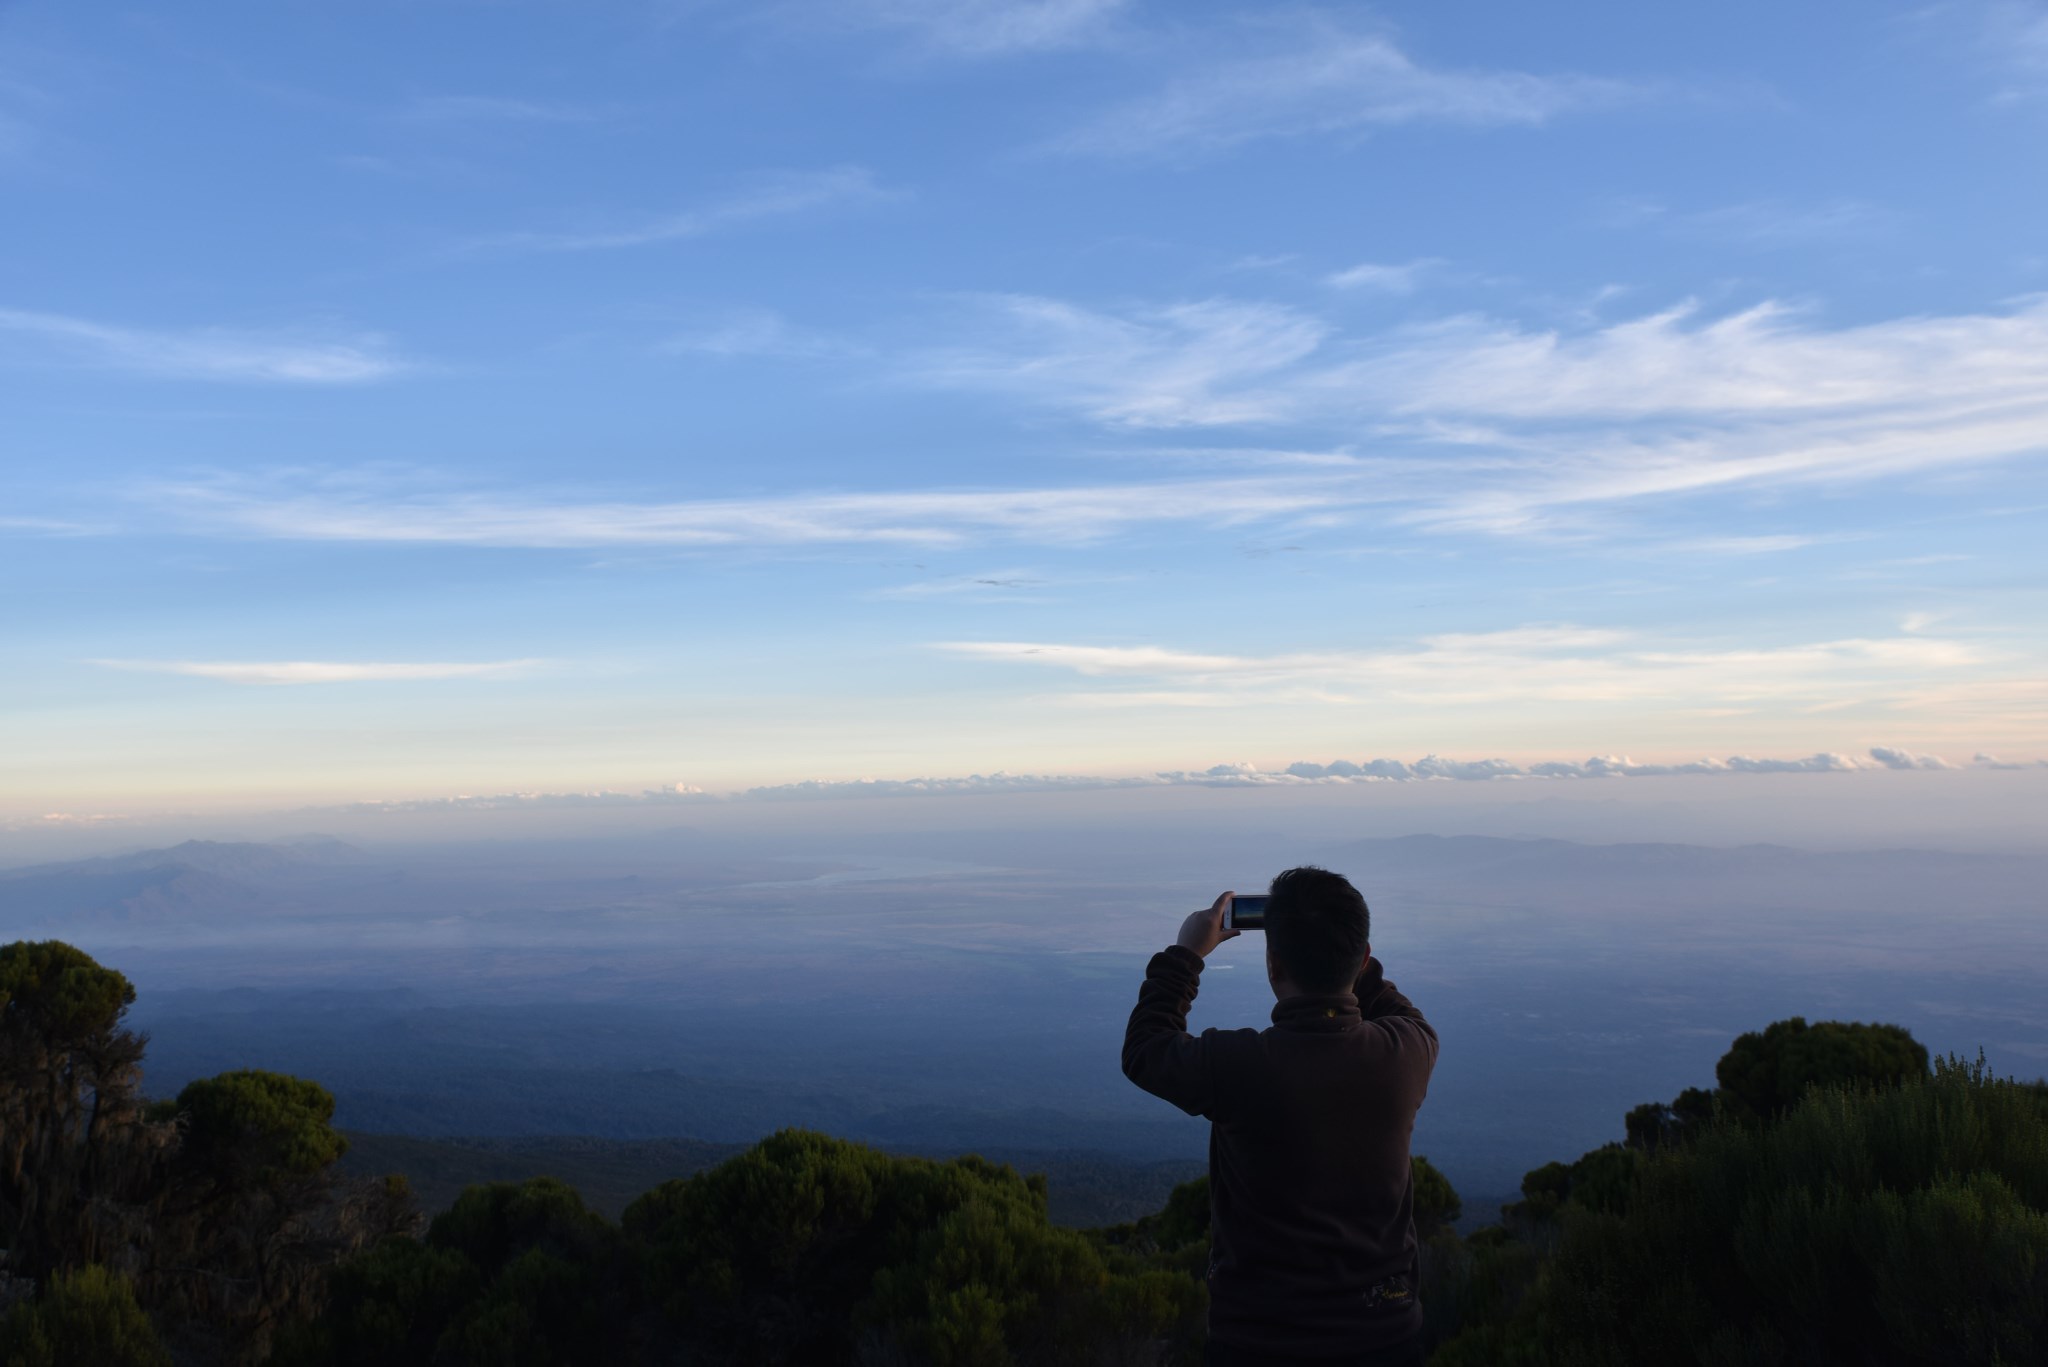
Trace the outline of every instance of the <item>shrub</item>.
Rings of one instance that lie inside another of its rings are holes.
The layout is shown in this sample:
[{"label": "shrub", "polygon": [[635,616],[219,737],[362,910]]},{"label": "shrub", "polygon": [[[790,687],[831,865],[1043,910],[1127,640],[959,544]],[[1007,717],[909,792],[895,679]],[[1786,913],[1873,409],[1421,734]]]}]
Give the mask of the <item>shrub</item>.
[{"label": "shrub", "polygon": [[[1443,1361],[1547,1364],[1722,1363],[2016,1363],[2048,1360],[2048,1108],[2039,1089],[1988,1076],[1983,1067],[1948,1058],[1930,1075],[1893,1087],[1819,1084],[1769,1125],[1726,1120],[1708,1125],[1687,1145],[1636,1159],[1625,1199],[1587,1199],[1567,1181],[1556,1211],[1561,1230],[1555,1253],[1506,1321],[1474,1325],[1447,1344]],[[1554,1177],[1531,1176],[1540,1195],[1554,1195]]]},{"label": "shrub", "polygon": [[[48,1285],[43,1303],[16,1327],[26,1336],[69,1295],[109,1297],[144,1308],[181,1356],[213,1362],[252,1363],[264,1357],[274,1328],[314,1311],[332,1263],[414,1218],[402,1185],[336,1182],[328,1169],[346,1145],[331,1125],[333,1099],[313,1082],[250,1070],[191,1083],[174,1102],[146,1103],[139,1092],[144,1041],[121,1025],[135,992],[128,980],[72,946],[48,940],[0,947],[0,1270]],[[134,1278],[111,1291],[94,1280],[93,1264],[111,1259]]]},{"label": "shrub", "polygon": [[[848,1361],[858,1352],[938,1364],[1085,1363],[1184,1336],[1202,1301],[1189,1280],[1130,1256],[1114,1264],[1096,1242],[1047,1219],[1044,1182],[970,1156],[946,1162],[897,1157],[821,1135],[789,1129],[709,1172],[655,1189],[627,1210],[623,1223],[648,1285],[685,1341],[707,1356],[766,1363]],[[1192,1225],[1191,1200],[1182,1196],[1179,1219]]]},{"label": "shrub", "polygon": [[94,1264],[54,1275],[35,1299],[16,1305],[0,1323],[0,1362],[12,1367],[169,1367],[172,1360],[126,1279]]},{"label": "shrub", "polygon": [[375,1364],[379,1367],[545,1367],[616,1363],[626,1360],[619,1238],[616,1228],[584,1206],[575,1190],[552,1178],[471,1186],[430,1227],[423,1242],[402,1238],[388,1241],[336,1269],[326,1310],[315,1323],[282,1341],[275,1360],[282,1367],[312,1367],[316,1364]]},{"label": "shrub", "polygon": [[316,1083],[278,1073],[243,1069],[190,1083],[178,1095],[175,1111],[184,1117],[186,1127],[181,1159],[225,1182],[268,1183],[316,1174],[345,1154],[348,1141],[331,1126],[335,1105],[332,1095]]},{"label": "shrub", "polygon": [[1447,1228],[1462,1216],[1462,1201],[1449,1180],[1423,1156],[1411,1157],[1411,1167],[1414,1220],[1419,1238],[1426,1240],[1439,1230]]},{"label": "shrub", "polygon": [[1738,1115],[1765,1119],[1785,1113],[1813,1085],[1889,1085],[1926,1076],[1929,1054],[1905,1029],[1892,1025],[1824,1021],[1809,1026],[1802,1017],[1772,1023],[1763,1031],[1742,1034],[1718,1063],[1716,1073],[1724,1103]]}]

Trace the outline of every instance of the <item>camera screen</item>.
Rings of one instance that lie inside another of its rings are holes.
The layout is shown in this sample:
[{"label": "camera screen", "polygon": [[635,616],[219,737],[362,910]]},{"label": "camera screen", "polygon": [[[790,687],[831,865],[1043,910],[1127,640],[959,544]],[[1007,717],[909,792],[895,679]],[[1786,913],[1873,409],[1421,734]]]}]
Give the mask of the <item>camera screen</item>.
[{"label": "camera screen", "polygon": [[1267,895],[1235,895],[1232,899],[1230,924],[1233,928],[1250,929],[1263,929],[1268,901]]}]

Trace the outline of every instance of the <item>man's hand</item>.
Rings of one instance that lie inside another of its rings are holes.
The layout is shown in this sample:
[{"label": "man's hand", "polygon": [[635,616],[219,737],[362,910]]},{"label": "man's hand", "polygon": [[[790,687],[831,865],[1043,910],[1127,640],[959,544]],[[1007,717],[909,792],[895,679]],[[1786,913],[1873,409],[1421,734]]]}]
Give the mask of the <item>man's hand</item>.
[{"label": "man's hand", "polygon": [[1235,895],[1231,892],[1225,892],[1217,898],[1211,908],[1192,913],[1183,922],[1176,943],[1204,958],[1223,940],[1235,937],[1243,932],[1236,929],[1225,929],[1222,924],[1224,913]]}]

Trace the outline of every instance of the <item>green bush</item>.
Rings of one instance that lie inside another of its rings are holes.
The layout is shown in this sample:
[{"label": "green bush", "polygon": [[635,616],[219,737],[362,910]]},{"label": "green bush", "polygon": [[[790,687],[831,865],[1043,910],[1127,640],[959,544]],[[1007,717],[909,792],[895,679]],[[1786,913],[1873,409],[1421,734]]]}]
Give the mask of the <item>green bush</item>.
[{"label": "green bush", "polygon": [[[420,1241],[393,1240],[339,1269],[326,1313],[280,1348],[279,1367],[464,1367],[688,1361],[775,1363],[900,1362],[947,1367],[1198,1360],[1203,1291],[1191,1268],[1114,1248],[1047,1220],[1044,1181],[971,1157],[945,1162],[896,1157],[821,1135],[785,1130],[715,1169],[656,1188],[629,1207],[621,1231],[585,1209],[572,1189],[549,1179],[469,1188]],[[1196,1228],[1190,1195],[1180,1196],[1182,1235],[1206,1245],[1206,1199]]]},{"label": "green bush", "polygon": [[1738,1037],[1716,1067],[1723,1102],[1738,1116],[1770,1118],[1788,1111],[1811,1087],[1822,1085],[1884,1086],[1926,1076],[1929,1054],[1905,1029],[1892,1025],[1825,1021],[1809,1025],[1802,1017],[1794,1017]]},{"label": "green bush", "polygon": [[1462,1201],[1449,1180],[1424,1157],[1415,1155],[1411,1160],[1413,1203],[1413,1216],[1419,1238],[1426,1240],[1439,1230],[1447,1228],[1462,1216]]},{"label": "green bush", "polygon": [[1082,1363],[1144,1343],[1162,1344],[1187,1334],[1187,1322],[1200,1311],[1199,1288],[1171,1270],[1149,1267],[1133,1254],[1113,1263],[1095,1241],[1048,1221],[1043,1180],[971,1157],[945,1162],[896,1157],[822,1135],[792,1130],[779,1133],[716,1169],[655,1189],[627,1210],[623,1224],[648,1286],[685,1342],[707,1357],[767,1363],[848,1361],[861,1350],[937,1364]]},{"label": "green bush", "polygon": [[610,1364],[626,1360],[619,1237],[616,1228],[584,1206],[577,1192],[552,1178],[471,1186],[431,1226],[424,1241],[391,1239],[339,1268],[331,1280],[328,1307],[316,1322],[282,1341],[275,1360],[282,1367],[353,1364],[381,1367],[541,1367]]},{"label": "green bush", "polygon": [[93,1263],[54,1275],[35,1299],[16,1305],[0,1323],[0,1365],[12,1367],[170,1367],[171,1359],[149,1318],[139,1306],[129,1281]]},{"label": "green bush", "polygon": [[273,1361],[279,1367],[320,1364],[390,1364],[394,1367],[433,1362],[436,1346],[458,1314],[481,1297],[482,1283],[473,1264],[460,1254],[431,1248],[408,1237],[387,1241],[336,1268],[330,1278],[328,1304],[318,1319],[282,1334]]},{"label": "green bush", "polygon": [[38,1030],[53,1040],[76,1041],[113,1027],[135,999],[135,989],[122,973],[102,967],[86,953],[68,944],[54,941],[19,941],[0,947],[0,1014],[33,1018]]},{"label": "green bush", "polygon": [[1927,1075],[1893,1087],[1819,1084],[1771,1124],[1717,1121],[1684,1145],[1647,1156],[1612,1147],[1635,1165],[1621,1201],[1599,1175],[1583,1189],[1547,1169],[1531,1175],[1535,1197],[1556,1198],[1557,1246],[1518,1304],[1499,1318],[1478,1317],[1446,1345],[1441,1361],[1628,1366],[1637,1363],[2024,1363],[2048,1360],[2048,1109],[2040,1089],[1989,1076],[1981,1066],[1948,1059]]},{"label": "green bush", "polygon": [[314,1175],[346,1153],[347,1140],[331,1126],[335,1105],[332,1095],[318,1084],[291,1076],[258,1070],[240,1070],[189,1083],[179,1094],[175,1107],[186,1123],[183,1156],[187,1162],[226,1178],[259,1182]]},{"label": "green bush", "polygon": [[1631,1200],[1642,1152],[1613,1142],[1588,1153],[1572,1163],[1551,1162],[1525,1175],[1521,1187],[1524,1199],[1506,1208],[1503,1215],[1514,1223],[1555,1220],[1567,1205],[1618,1214],[1626,1211]]}]

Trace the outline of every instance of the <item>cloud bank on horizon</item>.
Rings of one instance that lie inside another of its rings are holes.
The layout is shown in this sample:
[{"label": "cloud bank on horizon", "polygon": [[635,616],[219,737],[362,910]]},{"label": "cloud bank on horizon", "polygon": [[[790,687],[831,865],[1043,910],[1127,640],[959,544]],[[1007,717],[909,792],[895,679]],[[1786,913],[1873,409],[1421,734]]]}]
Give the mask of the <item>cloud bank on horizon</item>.
[{"label": "cloud bank on horizon", "polygon": [[1681,777],[1721,775],[1841,774],[1883,771],[2048,770],[2048,760],[2012,761],[1979,754],[1969,765],[1889,747],[1872,747],[1865,758],[1824,752],[1796,758],[1733,756],[1672,763],[1637,763],[1623,756],[1594,756],[1582,761],[1544,761],[1523,765],[1502,759],[1458,760],[1430,754],[1412,762],[1385,757],[1358,761],[1296,762],[1276,771],[1243,762],[1135,775],[997,773],[899,779],[814,779],[719,793],[686,783],[637,791],[525,792],[372,800],[348,804],[341,811],[368,813],[696,805],[703,803],[820,800],[1185,787],[1239,789],[1425,782],[1478,782]]},{"label": "cloud bank on horizon", "polygon": [[[1334,734],[1405,752],[1857,755],[1842,767],[1920,770],[2048,749],[2048,265],[2032,227],[2048,215],[2037,150],[2048,127],[2048,3],[2020,0],[1793,15],[1759,6],[1614,24],[1492,0],[1460,15],[1162,0],[790,0],[531,11],[481,32],[454,11],[350,14],[344,43],[310,42],[307,15],[188,15],[110,36],[47,4],[8,11],[21,62],[0,66],[0,176],[35,207],[0,224],[0,251],[40,269],[0,287],[0,440],[24,454],[0,480],[0,557],[22,594],[0,653],[0,812],[136,793],[362,795],[503,775],[509,790],[568,792],[646,772],[693,772],[718,791],[796,792],[801,772],[1154,773],[1184,754],[1289,754]],[[1726,772],[1815,760],[1560,761],[1451,773],[1436,759],[1184,777],[1242,784]],[[265,78],[192,85],[174,51]]]}]

